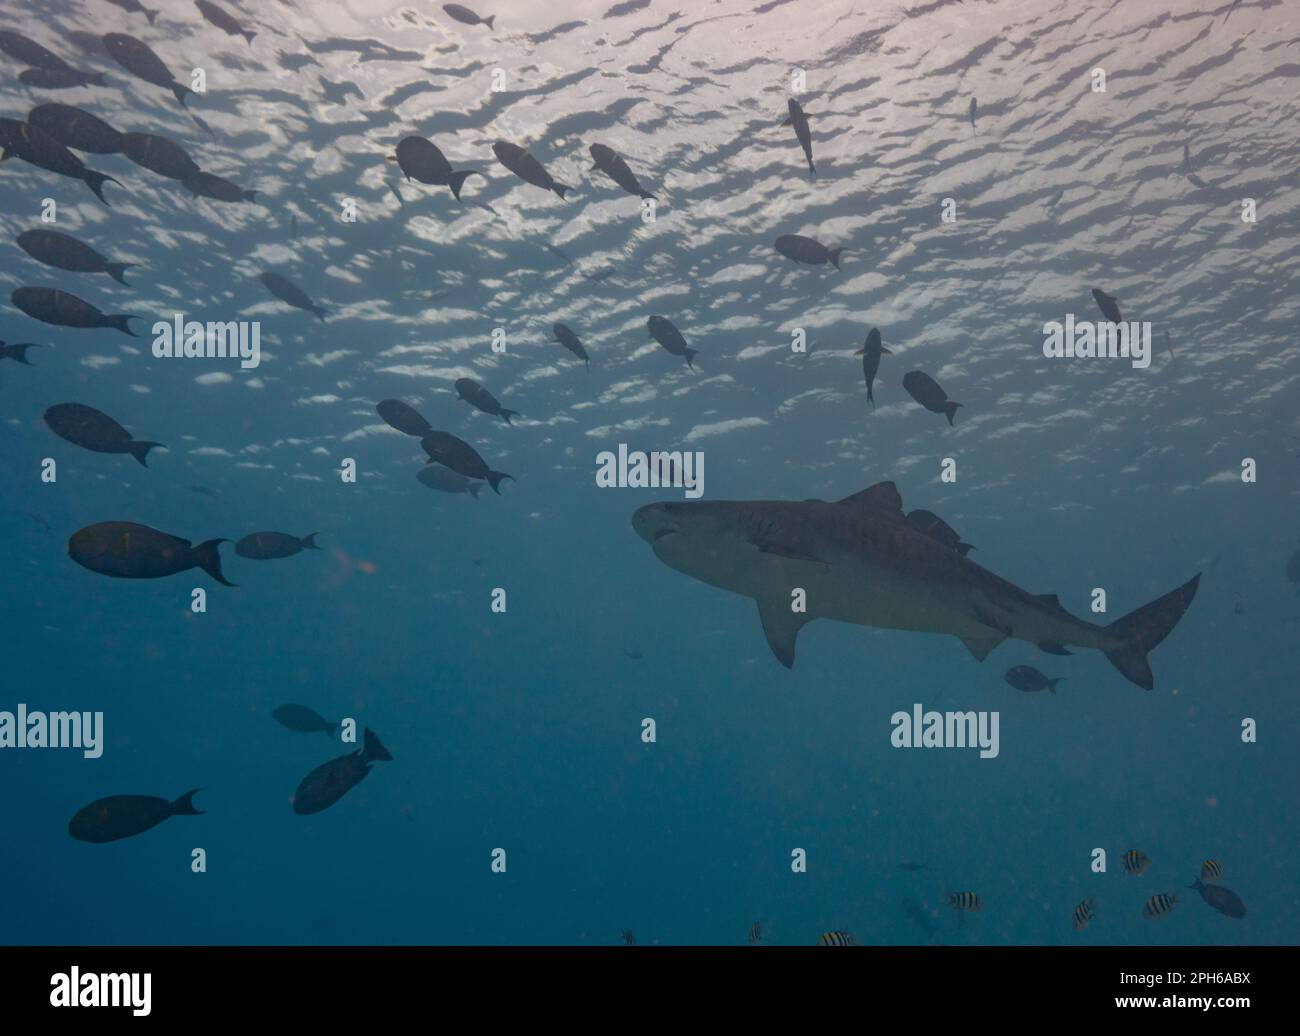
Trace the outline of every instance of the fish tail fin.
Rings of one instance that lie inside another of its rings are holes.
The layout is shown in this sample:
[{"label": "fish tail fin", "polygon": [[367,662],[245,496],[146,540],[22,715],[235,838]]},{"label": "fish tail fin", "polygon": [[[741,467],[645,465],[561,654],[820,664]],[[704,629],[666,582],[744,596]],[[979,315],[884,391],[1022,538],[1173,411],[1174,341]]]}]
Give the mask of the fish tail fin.
[{"label": "fish tail fin", "polygon": [[363,762],[384,761],[392,761],[392,756],[368,727],[364,731],[364,743],[361,757]]},{"label": "fish tail fin", "polygon": [[8,355],[17,362],[27,365],[31,365],[30,361],[26,358],[27,350],[34,347],[39,347],[37,343],[25,343],[23,344],[16,344],[9,347]]},{"label": "fish tail fin", "polygon": [[192,549],[192,556],[196,565],[223,585],[232,587],[237,586],[225,578],[222,572],[219,545],[228,541],[222,538],[218,538],[202,542]]},{"label": "fish tail fin", "polygon": [[106,322],[104,326],[109,326],[121,331],[133,337],[139,337],[136,333],[131,330],[128,321],[132,319],[141,319],[133,314],[109,314],[104,317]]},{"label": "fish tail fin", "polygon": [[300,539],[300,543],[303,549],[321,549],[315,542],[315,537],[320,533],[314,532]]},{"label": "fish tail fin", "polygon": [[555,192],[561,199],[565,199],[567,192],[573,189],[571,186],[561,184],[556,182],[553,188]]},{"label": "fish tail fin", "polygon": [[460,201],[460,193],[466,181],[470,176],[477,175],[483,175],[474,170],[465,170],[463,171],[453,171],[449,177],[449,184],[455,198]]},{"label": "fish tail fin", "polygon": [[328,312],[326,308],[318,305],[319,306],[313,306],[311,310],[321,322],[325,322],[326,313]]},{"label": "fish tail fin", "polygon": [[340,729],[341,724],[336,722],[337,723],[329,723],[323,728],[328,738],[335,741],[337,733]]},{"label": "fish tail fin", "polygon": [[133,441],[128,444],[128,450],[140,465],[147,468],[146,458],[150,449],[161,446],[166,448],[162,443],[150,441]]},{"label": "fish tail fin", "polygon": [[1056,688],[1059,683],[1064,681],[1068,678],[1056,678],[1048,681],[1048,688],[1051,693],[1056,693]]},{"label": "fish tail fin", "polygon": [[244,190],[242,193],[242,199],[247,202],[253,203],[257,202],[257,190]]},{"label": "fish tail fin", "polygon": [[189,88],[177,83],[173,83],[171,87],[173,93],[183,108],[186,107],[185,103],[185,99],[188,94],[192,92]]},{"label": "fish tail fin", "polygon": [[124,263],[107,263],[104,270],[115,280],[124,285],[129,286],[128,282],[124,278],[125,271],[136,264]]},{"label": "fish tail fin", "polygon": [[514,477],[502,472],[494,471],[489,470],[485,476],[495,493],[500,494],[499,485],[502,480],[508,478],[514,482]]},{"label": "fish tail fin", "polygon": [[187,792],[171,803],[171,815],[203,815],[204,811],[199,810],[193,805],[192,796],[205,789],[197,788]]},{"label": "fish tail fin", "polygon": [[242,33],[250,46],[253,42],[253,41],[257,34],[255,31],[247,31]]},{"label": "fish tail fin", "polygon": [[950,400],[945,405],[945,413],[951,427],[954,423],[954,417],[957,409],[964,405]]},{"label": "fish tail fin", "polygon": [[478,499],[482,486],[482,482],[474,482],[468,487],[468,491],[474,499]]},{"label": "fish tail fin", "polygon": [[868,384],[868,399],[871,403],[874,410],[875,404],[873,390],[873,386],[870,384]]},{"label": "fish tail fin", "polygon": [[87,168],[84,172],[84,180],[103,204],[109,205],[103,193],[103,186],[107,181],[121,186],[120,182],[110,176]]},{"label": "fish tail fin", "polygon": [[1104,652],[1108,660],[1130,681],[1147,690],[1154,686],[1154,678],[1146,655],[1163,641],[1182,617],[1195,595],[1201,577],[1199,573],[1186,583],[1110,624],[1107,630],[1126,639],[1127,643]]},{"label": "fish tail fin", "polygon": [[520,416],[519,412],[503,408],[500,411],[500,416],[505,420],[507,424],[511,424],[511,417],[516,416]]},{"label": "fish tail fin", "polygon": [[142,8],[142,10],[146,17],[150,25],[153,25],[159,12],[157,10],[153,10]]},{"label": "fish tail fin", "polygon": [[488,28],[492,30],[495,17],[495,15],[480,18],[482,24]]},{"label": "fish tail fin", "polygon": [[829,260],[834,267],[838,270],[840,269],[839,260],[844,250],[843,248],[829,250]]},{"label": "fish tail fin", "polygon": [[693,368],[693,359],[698,354],[696,350],[688,348],[685,351],[685,357],[689,367]]},{"label": "fish tail fin", "polygon": [[810,172],[810,178],[815,180],[817,175],[814,163],[810,158],[808,163]]}]

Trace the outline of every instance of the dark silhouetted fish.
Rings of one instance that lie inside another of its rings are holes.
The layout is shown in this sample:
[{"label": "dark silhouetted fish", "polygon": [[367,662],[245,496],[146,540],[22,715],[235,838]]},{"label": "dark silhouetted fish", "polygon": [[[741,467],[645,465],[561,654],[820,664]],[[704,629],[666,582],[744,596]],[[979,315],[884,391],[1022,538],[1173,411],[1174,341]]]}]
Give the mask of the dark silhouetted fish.
[{"label": "dark silhouetted fish", "polygon": [[368,728],[364,732],[363,748],[319,766],[304,778],[296,790],[293,800],[293,811],[300,815],[314,814],[328,808],[359,783],[370,772],[372,763],[378,761],[391,761],[392,756]]},{"label": "dark silhouetted fish", "polygon": [[811,178],[817,177],[812,155],[812,147],[810,130],[808,120],[809,116],[803,111],[797,100],[791,97],[788,101],[788,117],[782,122],[782,126],[793,126],[798,141],[805,154]]},{"label": "dark silhouetted fish", "polygon": [[920,405],[933,412],[946,415],[951,427],[955,411],[964,405],[949,400],[946,393],[931,377],[920,371],[911,371],[904,376],[903,385],[906,390]]},{"label": "dark silhouetted fish", "polygon": [[508,474],[490,469],[481,456],[466,443],[450,433],[439,431],[430,431],[420,441],[429,458],[428,463],[438,463],[464,476],[487,481],[496,493],[500,494],[499,483],[506,478],[515,479]]},{"label": "dark silhouetted fish", "polygon": [[0,359],[10,359],[21,364],[31,366],[30,361],[26,358],[27,350],[33,347],[39,347],[37,343],[18,343],[10,344],[0,340]]},{"label": "dark silhouetted fish", "polygon": [[657,342],[667,351],[671,354],[685,358],[688,366],[693,368],[693,358],[697,355],[697,351],[688,347],[684,338],[680,332],[667,318],[657,315],[652,315],[647,322],[649,337]]},{"label": "dark silhouetted fish", "polygon": [[840,257],[844,249],[828,249],[816,240],[800,235],[784,235],[775,240],[775,247],[782,255],[797,262],[816,265],[830,263],[838,270]]},{"label": "dark silhouetted fish", "polygon": [[450,17],[464,24],[471,25],[483,25],[492,30],[495,16],[490,16],[482,18],[469,8],[459,4],[444,4],[443,9]]},{"label": "dark silhouetted fish", "polygon": [[631,660],[640,661],[644,660],[644,656],[641,651],[633,649],[624,649],[623,654]]},{"label": "dark silhouetted fish", "polygon": [[133,337],[138,337],[128,326],[129,319],[141,319],[131,314],[105,314],[92,305],[76,296],[58,289],[39,287],[19,287],[12,292],[11,300],[16,307],[33,318],[52,325],[76,328],[113,328]]},{"label": "dark silhouetted fish", "polygon": [[[1072,645],[1100,650],[1127,679],[1147,690],[1155,685],[1146,655],[1169,635],[1194,597],[1200,576],[1105,627],[1070,616],[1056,599],[1027,593],[908,524],[896,486],[885,481],[835,503],[816,501],[676,501],[644,505],[633,514],[632,527],[663,563],[704,583],[755,599],[764,633],[775,657],[788,668],[794,663],[797,632],[818,617],[872,627],[946,634],[958,638],[978,661],[1009,637],[1033,644]],[[807,590],[807,612],[791,612],[790,589],[793,585]]]},{"label": "dark silhouetted fish", "polygon": [[449,494],[467,493],[477,499],[483,483],[482,481],[467,478],[436,462],[423,468],[417,474],[417,480],[429,488]]},{"label": "dark silhouetted fish", "polygon": [[1113,323],[1122,323],[1123,319],[1115,297],[1109,295],[1101,289],[1094,288],[1091,293],[1106,319]]},{"label": "dark silhouetted fish", "polygon": [[150,24],[153,24],[159,12],[156,10],[147,9],[137,0],[108,0],[108,2],[130,13],[139,13],[144,15]]},{"label": "dark silhouetted fish", "polygon": [[73,88],[94,85],[102,85],[103,77],[96,73],[87,73],[71,68],[28,68],[19,73],[18,79],[21,83],[35,88],[52,90]]},{"label": "dark silhouetted fish", "polygon": [[1239,919],[1246,915],[1246,908],[1244,903],[1236,893],[1225,887],[1215,884],[1208,884],[1199,878],[1188,887],[1198,892],[1206,903],[1218,912],[1230,918]]},{"label": "dark silhouetted fish", "polygon": [[556,323],[553,327],[553,334],[556,340],[565,348],[584,362],[588,371],[590,364],[589,357],[577,335],[567,326],[561,323]]},{"label": "dark silhouetted fish", "polygon": [[78,82],[39,83],[29,81],[20,74],[20,79],[30,85],[41,85],[58,87],[72,85],[104,85],[103,75],[96,73],[83,73],[73,68],[62,59],[41,45],[19,33],[9,30],[0,30],[0,51],[29,67],[26,72],[38,70],[69,74],[78,78]]},{"label": "dark silhouetted fish", "polygon": [[256,202],[256,191],[242,188],[230,181],[211,173],[201,172],[183,179],[183,185],[196,197],[200,196],[218,201],[231,203],[246,202]]},{"label": "dark silhouetted fish", "polygon": [[911,873],[915,873],[925,869],[926,864],[910,860],[900,862],[897,866],[901,870]]},{"label": "dark silhouetted fish", "polygon": [[74,533],[69,541],[68,552],[72,559],[89,570],[116,578],[160,578],[199,567],[224,586],[235,586],[222,575],[219,545],[228,541],[220,538],[205,541],[194,547],[191,542],[143,525],[129,522],[110,521],[90,525]]},{"label": "dark silhouetted fish", "polygon": [[654,195],[643,189],[623,158],[606,145],[596,143],[589,146],[589,151],[593,159],[593,169],[598,169],[606,173],[619,186],[626,192],[644,199],[654,199]]},{"label": "dark silhouetted fish", "polygon": [[108,54],[124,69],[144,81],[170,90],[181,105],[185,106],[185,99],[192,91],[175,80],[164,63],[145,43],[127,34],[111,33],[103,36],[102,41]]},{"label": "dark silhouetted fish", "polygon": [[333,740],[340,723],[330,723],[313,710],[300,704],[286,704],[273,709],[272,717],[287,728],[296,732],[309,733],[323,732]]},{"label": "dark silhouetted fish", "polygon": [[406,403],[396,399],[386,399],[377,404],[376,409],[385,422],[395,429],[408,435],[420,438],[434,431],[426,419]]},{"label": "dark silhouetted fish", "polygon": [[493,146],[493,150],[498,160],[508,169],[526,182],[554,192],[563,199],[571,187],[556,182],[545,168],[529,153],[516,145],[498,140]]},{"label": "dark silhouetted fish", "polygon": [[314,313],[323,323],[327,311],[316,303],[294,283],[285,277],[273,272],[267,272],[260,275],[259,279],[272,295],[291,306]]},{"label": "dark silhouetted fish", "polygon": [[440,150],[430,140],[417,136],[408,136],[399,142],[396,149],[396,161],[407,179],[431,185],[448,186],[456,199],[460,201],[460,193],[467,178],[476,175],[486,180],[483,174],[475,170],[455,171]]},{"label": "dark silhouetted fish", "polygon": [[28,124],[44,131],[68,148],[86,153],[103,154],[119,153],[122,149],[122,134],[106,122],[94,115],[72,106],[55,103],[49,103],[34,108],[28,115]]},{"label": "dark silhouetted fish", "polygon": [[44,420],[54,433],[67,441],[93,452],[116,454],[130,454],[142,466],[147,467],[146,458],[150,449],[164,445],[159,442],[134,440],[130,433],[110,416],[94,408],[76,403],[61,403],[49,407],[44,414]]},{"label": "dark silhouetted fish", "polygon": [[141,133],[123,133],[121,139],[123,153],[135,163],[159,175],[169,178],[184,181],[201,174],[200,168],[181,146],[163,136]]},{"label": "dark silhouetted fish", "polygon": [[123,275],[133,264],[111,262],[97,251],[73,237],[56,231],[33,229],[19,235],[16,242],[22,249],[39,262],[67,271],[91,273],[106,273],[121,284],[127,284]]},{"label": "dark silhouetted fish", "polygon": [[108,204],[103,194],[103,187],[106,181],[121,185],[116,179],[89,168],[63,144],[44,131],[15,120],[0,118],[0,161],[15,156],[33,165],[64,176],[82,180],[104,204]]},{"label": "dark silhouetted fish", "polygon": [[1023,692],[1036,692],[1046,689],[1053,693],[1057,692],[1055,686],[1066,678],[1048,678],[1034,667],[1021,665],[1010,669],[1005,675],[1005,681],[1014,688]]},{"label": "dark silhouetted fish", "polygon": [[460,378],[454,384],[458,397],[481,411],[494,416],[499,416],[509,424],[511,416],[519,416],[518,412],[503,408],[491,393],[481,383],[469,378]]},{"label": "dark silhouetted fish", "polygon": [[969,119],[973,129],[975,127],[978,109],[977,99],[972,98],[970,103],[969,112]]},{"label": "dark silhouetted fish", "polygon": [[70,821],[68,828],[70,836],[79,840],[94,843],[104,843],[138,835],[154,827],[169,817],[187,815],[204,815],[192,804],[192,797],[203,789],[193,789],[173,801],[151,796],[135,795],[111,796],[97,800],[79,810]]},{"label": "dark silhouetted fish", "polygon": [[292,535],[270,531],[250,534],[240,539],[235,546],[235,553],[242,557],[255,560],[269,560],[286,558],[295,555],[305,549],[320,550],[313,538],[319,533],[313,533],[300,538]]},{"label": "dark silhouetted fish", "polygon": [[962,542],[958,533],[947,523],[932,512],[921,508],[907,513],[906,521],[909,526],[965,556],[974,549],[972,545]]},{"label": "dark silhouetted fish", "polygon": [[891,351],[883,345],[879,329],[873,329],[869,332],[863,348],[853,354],[863,356],[863,366],[864,378],[868,391],[868,398],[875,406],[873,391],[874,379],[878,371],[881,355],[892,355]]},{"label": "dark silhouetted fish", "polygon": [[227,34],[233,36],[243,36],[250,45],[258,33],[245,30],[237,19],[223,8],[207,0],[196,0],[196,4],[204,19]]}]

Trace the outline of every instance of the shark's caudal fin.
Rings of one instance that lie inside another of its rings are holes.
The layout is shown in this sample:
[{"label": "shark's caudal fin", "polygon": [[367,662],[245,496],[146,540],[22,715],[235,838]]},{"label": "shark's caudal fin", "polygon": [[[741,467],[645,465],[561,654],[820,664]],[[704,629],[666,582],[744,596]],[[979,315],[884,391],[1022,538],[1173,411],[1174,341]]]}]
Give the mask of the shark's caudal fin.
[{"label": "shark's caudal fin", "polygon": [[1182,617],[1195,595],[1201,577],[1199,573],[1185,584],[1112,623],[1106,629],[1127,639],[1128,643],[1121,647],[1105,652],[1107,658],[1126,678],[1144,689],[1151,690],[1154,685],[1154,678],[1146,655],[1163,641]]},{"label": "shark's caudal fin", "polygon": [[790,612],[789,602],[783,601],[768,603],[759,601],[758,606],[761,623],[769,646],[778,661],[787,668],[792,668],[795,656],[796,640],[798,632],[810,619],[809,615]]}]

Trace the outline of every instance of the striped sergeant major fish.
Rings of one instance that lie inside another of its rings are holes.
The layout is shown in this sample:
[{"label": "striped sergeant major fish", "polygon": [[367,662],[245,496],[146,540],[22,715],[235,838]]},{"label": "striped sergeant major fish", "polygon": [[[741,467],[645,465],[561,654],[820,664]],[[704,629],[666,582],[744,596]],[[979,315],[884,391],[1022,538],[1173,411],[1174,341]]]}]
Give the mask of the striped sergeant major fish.
[{"label": "striped sergeant major fish", "polygon": [[978,911],[982,909],[982,903],[977,893],[966,891],[968,892],[949,893],[947,901],[949,906],[956,910],[963,911]]},{"label": "striped sergeant major fish", "polygon": [[760,920],[753,923],[750,927],[748,933],[748,940],[750,945],[757,945],[761,943],[764,935],[764,923]]},{"label": "striped sergeant major fish", "polygon": [[1125,873],[1132,876],[1141,876],[1150,865],[1151,861],[1141,850],[1131,849],[1123,854],[1122,862]]},{"label": "striped sergeant major fish", "polygon": [[833,930],[825,933],[819,938],[818,945],[823,946],[852,946],[857,945],[857,940],[851,933],[846,930]]},{"label": "striped sergeant major fish", "polygon": [[1143,916],[1149,919],[1160,917],[1170,912],[1177,903],[1177,896],[1169,893],[1159,893],[1150,897],[1146,902],[1143,909]]},{"label": "striped sergeant major fish", "polygon": [[1223,874],[1221,865],[1215,860],[1208,859],[1203,862],[1201,872],[1201,880],[1204,882],[1215,882],[1222,878]]},{"label": "striped sergeant major fish", "polygon": [[1073,926],[1076,932],[1084,930],[1095,916],[1096,910],[1096,904],[1095,897],[1089,897],[1077,905],[1073,912]]}]

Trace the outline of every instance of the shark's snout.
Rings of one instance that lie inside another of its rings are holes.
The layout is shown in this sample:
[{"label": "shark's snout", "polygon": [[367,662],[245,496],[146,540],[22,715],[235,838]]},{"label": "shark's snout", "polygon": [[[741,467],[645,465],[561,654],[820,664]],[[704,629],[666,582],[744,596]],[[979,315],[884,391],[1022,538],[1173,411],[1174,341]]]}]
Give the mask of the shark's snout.
[{"label": "shark's snout", "polygon": [[652,545],[664,537],[681,531],[679,524],[673,519],[666,504],[658,503],[641,507],[633,515],[632,522],[634,529],[641,538]]}]

